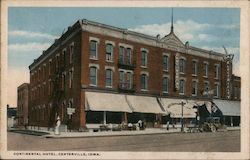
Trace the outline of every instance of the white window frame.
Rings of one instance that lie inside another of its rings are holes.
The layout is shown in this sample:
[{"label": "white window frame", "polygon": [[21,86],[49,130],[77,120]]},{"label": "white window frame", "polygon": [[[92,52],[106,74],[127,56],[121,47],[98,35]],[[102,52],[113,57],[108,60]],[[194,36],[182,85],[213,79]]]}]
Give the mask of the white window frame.
[{"label": "white window frame", "polygon": [[[105,48],[106,46],[105,51],[105,58],[107,62],[113,62],[114,57],[113,59],[113,57],[114,53],[113,55],[114,51],[114,41],[113,43],[110,41],[105,41]],[[107,59],[107,45],[111,45],[111,52],[110,59]]]},{"label": "white window frame", "polygon": [[[149,52],[148,49],[142,48],[141,47],[141,67],[143,68],[147,68],[148,64],[148,56]],[[142,64],[142,56],[143,54],[142,53],[145,53],[145,65]]]},{"label": "white window frame", "polygon": [[208,78],[209,70],[209,63],[205,61],[203,62],[204,70],[203,69],[204,73],[203,72],[204,76],[202,77]]},{"label": "white window frame", "polygon": [[[90,81],[89,85],[93,87],[97,87],[98,85],[98,75],[99,65],[97,64],[89,64],[89,81]],[[96,79],[96,83],[95,81],[96,84],[91,84],[91,78],[90,80],[91,76],[90,78],[91,74],[91,71],[90,73],[91,68],[95,68],[96,70],[96,74],[95,72],[96,76],[95,74]]]},{"label": "white window frame", "polygon": [[[89,52],[90,50],[89,57],[90,59],[94,60],[98,60],[98,46],[100,42],[99,38],[91,37],[89,39],[89,45],[90,49]],[[96,55],[93,57],[92,58],[91,51],[91,42],[96,42]]]},{"label": "white window frame", "polygon": [[219,64],[215,64],[215,77],[213,78],[218,79],[219,79],[220,67],[220,65]]},{"label": "white window frame", "polygon": [[[142,91],[148,91],[148,84],[149,78],[148,74],[142,73],[140,76],[141,90]],[[142,88],[142,76],[145,75],[145,88]]]},{"label": "white window frame", "polygon": [[[180,57],[179,62],[179,68],[180,74],[185,74],[186,70],[186,58],[184,57]],[[181,71],[181,62],[183,59],[183,71]]]},{"label": "white window frame", "polygon": [[[198,80],[196,79],[194,80],[192,80],[191,91],[192,96],[197,96],[198,90]],[[193,94],[193,83],[195,83],[195,94]]]},{"label": "white window frame", "polygon": [[[168,73],[169,69],[169,58],[170,58],[169,54],[165,53],[163,53],[163,71],[167,71]],[[164,59],[165,55],[167,58],[167,69],[164,68]]]},{"label": "white window frame", "polygon": [[[105,87],[108,88],[113,88],[113,70],[109,68],[108,68],[106,69],[105,70]],[[107,78],[107,71],[110,71],[111,77],[110,76],[111,80],[111,85],[109,85],[111,86],[107,85],[107,80],[106,82]]]},{"label": "white window frame", "polygon": [[[162,92],[165,93],[169,93],[169,76],[168,75],[164,75],[163,77],[162,84]],[[165,91],[163,86],[164,82],[164,79],[167,78],[167,91]]]},{"label": "white window frame", "polygon": [[[180,78],[179,83],[180,87],[179,92],[179,95],[185,95],[186,91],[186,79],[184,78]],[[181,90],[181,81],[183,81],[184,82],[183,87],[183,92],[180,92]]]},{"label": "white window frame", "polygon": [[[197,76],[198,72],[198,60],[194,59],[192,61],[192,76]],[[193,64],[194,61],[196,65],[195,66],[195,73],[193,73],[193,66],[194,62]]]}]

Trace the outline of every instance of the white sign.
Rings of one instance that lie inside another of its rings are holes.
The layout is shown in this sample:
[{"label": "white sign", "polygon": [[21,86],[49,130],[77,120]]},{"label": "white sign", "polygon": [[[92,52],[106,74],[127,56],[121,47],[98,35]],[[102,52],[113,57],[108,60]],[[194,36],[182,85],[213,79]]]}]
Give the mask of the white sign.
[{"label": "white sign", "polygon": [[178,53],[176,53],[175,60],[175,86],[178,91],[179,89],[179,58],[180,54]]},{"label": "white sign", "polygon": [[69,115],[73,115],[71,114],[75,113],[75,108],[67,108],[67,114]]}]

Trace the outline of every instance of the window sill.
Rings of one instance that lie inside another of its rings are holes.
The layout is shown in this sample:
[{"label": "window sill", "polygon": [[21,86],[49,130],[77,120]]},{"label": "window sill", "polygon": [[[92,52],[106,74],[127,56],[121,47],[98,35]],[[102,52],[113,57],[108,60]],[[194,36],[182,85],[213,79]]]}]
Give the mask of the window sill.
[{"label": "window sill", "polygon": [[97,85],[92,84],[88,85],[92,87],[97,87]]},{"label": "window sill", "polygon": [[162,70],[165,72],[169,72],[169,70]]},{"label": "window sill", "polygon": [[114,88],[111,86],[105,86],[106,88],[110,89]]},{"label": "window sill", "polygon": [[203,78],[208,78],[208,76],[203,76]]},{"label": "window sill", "polygon": [[192,94],[193,97],[196,97],[198,95],[196,94]]},{"label": "window sill", "polygon": [[142,92],[148,92],[148,90],[146,89],[141,89]]},{"label": "window sill", "polygon": [[180,72],[180,74],[185,75],[185,73],[184,72]]},{"label": "window sill", "polygon": [[169,92],[165,91],[163,91],[163,94],[169,94]]},{"label": "window sill", "polygon": [[141,68],[147,69],[147,66],[141,66]]},{"label": "window sill", "polygon": [[197,74],[192,74],[193,77],[197,77]]},{"label": "window sill", "polygon": [[115,61],[111,60],[106,60],[106,62],[114,63],[113,62]]},{"label": "window sill", "polygon": [[185,93],[179,93],[179,95],[185,95]]},{"label": "window sill", "polygon": [[91,58],[88,59],[93,60],[98,60],[98,58],[89,57]]}]

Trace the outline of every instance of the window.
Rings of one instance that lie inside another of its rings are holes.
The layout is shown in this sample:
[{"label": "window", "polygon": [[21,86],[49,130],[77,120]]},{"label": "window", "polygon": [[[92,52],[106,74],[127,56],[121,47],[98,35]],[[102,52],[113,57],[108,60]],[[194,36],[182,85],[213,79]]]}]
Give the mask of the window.
[{"label": "window", "polygon": [[52,60],[49,61],[49,67],[48,65],[49,69],[48,68],[49,71],[49,75],[51,75],[52,71]]},{"label": "window", "polygon": [[185,94],[185,80],[181,79],[179,82],[180,87],[179,92],[179,94]]},{"label": "window", "polygon": [[62,53],[63,55],[63,63],[65,67],[66,65],[66,49],[64,49]]},{"label": "window", "polygon": [[69,88],[72,88],[73,84],[73,69],[69,71]]},{"label": "window", "polygon": [[219,97],[219,84],[215,84],[214,93],[214,97]]},{"label": "window", "polygon": [[[70,64],[73,63],[74,49],[74,44],[73,42],[70,46],[70,61],[69,59]],[[92,51],[92,50],[91,49],[91,51]]]},{"label": "window", "polygon": [[106,61],[113,61],[113,45],[111,44],[107,44],[106,47]]},{"label": "window", "polygon": [[91,40],[90,43],[90,58],[97,59],[97,41]]},{"label": "window", "polygon": [[197,83],[199,82],[195,81],[192,81],[192,96],[197,96],[197,85],[198,87]]},{"label": "window", "polygon": [[133,74],[129,72],[127,74],[127,85],[128,89],[132,89],[133,87]]},{"label": "window", "polygon": [[179,62],[179,68],[181,73],[185,73],[185,59],[181,58]]},{"label": "window", "polygon": [[163,80],[163,93],[168,93],[168,85],[169,81],[168,77],[164,77]]},{"label": "window", "polygon": [[204,95],[208,96],[209,94],[209,82],[204,82]]},{"label": "window", "polygon": [[56,59],[56,65],[55,63],[56,67],[56,71],[60,70],[59,69],[59,56],[57,54]]},{"label": "window", "polygon": [[62,90],[65,90],[66,82],[66,74],[62,74]]},{"label": "window", "polygon": [[127,48],[127,63],[130,65],[132,65],[132,52],[131,48]]},{"label": "window", "polygon": [[119,62],[120,64],[124,64],[125,62],[125,48],[122,46],[120,46],[119,51]]},{"label": "window", "polygon": [[167,55],[164,55],[163,58],[163,70],[168,71],[168,65],[169,61],[168,63],[169,60]]},{"label": "window", "polygon": [[219,65],[217,63],[215,66],[215,78],[218,79],[219,77]]},{"label": "window", "polygon": [[106,87],[111,87],[112,89],[112,85],[113,73],[111,69],[107,69],[106,72],[106,82],[105,80],[106,84]]},{"label": "window", "polygon": [[207,77],[208,77],[208,63],[206,61],[204,64],[204,76]]},{"label": "window", "polygon": [[97,86],[97,68],[95,67],[90,67],[90,85],[93,86]]},{"label": "window", "polygon": [[142,74],[141,77],[141,90],[147,90],[148,88],[148,78],[146,74]]},{"label": "window", "polygon": [[192,75],[195,75],[196,77],[197,73],[197,61],[192,61]]},{"label": "window", "polygon": [[141,52],[141,66],[143,67],[147,67],[147,51],[143,50]]},{"label": "window", "polygon": [[125,72],[121,71],[119,73],[119,87],[121,88],[125,88]]}]

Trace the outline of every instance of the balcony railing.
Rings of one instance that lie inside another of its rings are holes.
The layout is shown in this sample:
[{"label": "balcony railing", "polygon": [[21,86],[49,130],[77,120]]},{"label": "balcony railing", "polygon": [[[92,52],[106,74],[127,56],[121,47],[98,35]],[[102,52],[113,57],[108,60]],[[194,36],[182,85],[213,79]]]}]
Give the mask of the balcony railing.
[{"label": "balcony railing", "polygon": [[121,59],[119,59],[118,62],[118,68],[128,69],[130,70],[134,70],[134,69],[136,66],[135,60],[133,63],[133,61],[129,62],[131,61],[125,61]]},{"label": "balcony railing", "polygon": [[119,83],[118,86],[118,91],[121,92],[131,93],[135,92],[135,85],[128,83]]}]

